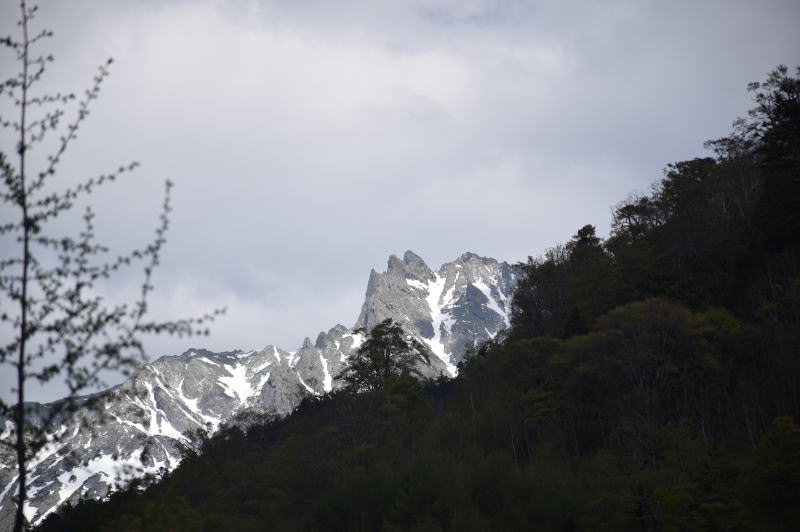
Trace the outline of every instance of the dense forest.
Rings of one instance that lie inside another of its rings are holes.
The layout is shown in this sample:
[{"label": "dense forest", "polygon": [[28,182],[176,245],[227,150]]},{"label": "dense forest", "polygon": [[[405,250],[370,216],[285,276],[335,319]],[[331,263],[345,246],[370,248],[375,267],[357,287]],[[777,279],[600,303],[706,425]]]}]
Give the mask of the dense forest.
[{"label": "dense forest", "polygon": [[470,353],[456,378],[421,383],[400,365],[369,386],[345,388],[323,397],[310,397],[286,419],[253,418],[209,437],[197,437],[178,470],[135,483],[102,502],[87,501],[52,514],[38,531],[80,531],[435,530],[452,531],[557,530],[800,530],[800,241],[800,75],[780,66],[762,83],[750,84],[754,107],[726,137],[707,143],[714,156],[672,163],[648,193],[633,194],[613,208],[612,232],[605,240],[588,224],[567,241],[518,266],[523,274],[514,297],[511,329]]}]

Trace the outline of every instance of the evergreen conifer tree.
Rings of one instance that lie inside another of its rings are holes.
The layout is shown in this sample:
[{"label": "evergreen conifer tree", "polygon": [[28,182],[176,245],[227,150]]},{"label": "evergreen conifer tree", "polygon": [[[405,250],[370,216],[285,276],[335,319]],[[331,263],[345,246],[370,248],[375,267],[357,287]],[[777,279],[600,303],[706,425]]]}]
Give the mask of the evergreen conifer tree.
[{"label": "evergreen conifer tree", "polygon": [[[372,327],[367,338],[351,358],[347,367],[335,378],[345,382],[347,388],[353,391],[375,391],[385,389],[388,382],[393,376],[403,373],[418,374],[415,364],[420,360],[429,362],[429,355],[426,348],[407,334],[399,324],[394,323],[390,317]],[[362,328],[356,332],[365,332]]]}]

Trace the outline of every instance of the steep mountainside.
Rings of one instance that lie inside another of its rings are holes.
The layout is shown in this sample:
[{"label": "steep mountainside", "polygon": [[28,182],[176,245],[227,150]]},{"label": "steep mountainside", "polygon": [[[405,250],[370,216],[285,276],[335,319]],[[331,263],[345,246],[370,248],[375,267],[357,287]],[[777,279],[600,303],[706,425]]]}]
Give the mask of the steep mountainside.
[{"label": "steep mountainside", "polygon": [[[83,497],[102,498],[119,482],[164,468],[171,471],[179,462],[186,432],[201,430],[213,431],[248,409],[285,416],[294,409],[305,395],[326,393],[339,385],[335,377],[364,339],[362,328],[369,329],[384,318],[392,318],[434,352],[429,365],[420,368],[426,376],[453,375],[467,348],[494,336],[508,324],[509,301],[515,282],[515,271],[509,264],[467,253],[433,272],[420,257],[409,251],[401,259],[391,255],[386,273],[371,272],[362,311],[353,329],[340,325],[318,335],[314,344],[307,337],[299,349],[289,352],[271,345],[259,351],[214,353],[197,348],[140,366],[129,379],[99,396],[99,408],[83,408],[54,424],[51,431],[60,436],[59,444],[45,448],[31,465],[29,481],[30,502],[25,513],[34,524],[65,501],[74,502]],[[10,453],[0,456],[0,531],[11,528],[16,484],[14,458]],[[6,421],[5,437],[10,433],[10,422]],[[48,405],[35,405],[38,410],[47,409]]]}]

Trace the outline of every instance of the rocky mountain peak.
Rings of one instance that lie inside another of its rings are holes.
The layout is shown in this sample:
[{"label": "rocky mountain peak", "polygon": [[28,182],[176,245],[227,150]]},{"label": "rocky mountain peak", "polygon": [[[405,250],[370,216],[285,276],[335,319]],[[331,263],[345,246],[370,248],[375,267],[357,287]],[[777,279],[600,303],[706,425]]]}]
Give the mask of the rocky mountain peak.
[{"label": "rocky mountain peak", "polygon": [[434,273],[420,257],[413,252],[409,250],[405,252],[402,260],[395,255],[391,255],[388,260],[386,275],[416,279],[422,281],[427,281],[434,278]]},{"label": "rocky mountain peak", "polygon": [[406,273],[421,281],[426,281],[434,279],[434,273],[421,258],[412,251],[409,250],[404,253],[403,261]]},{"label": "rocky mountain peak", "polygon": [[433,271],[413,252],[407,250],[402,261],[393,254],[389,259],[386,273],[372,272],[365,299],[356,327],[364,327],[368,329],[386,318],[391,318],[405,327],[421,341],[428,345],[437,358],[443,362],[449,374],[455,374],[457,363],[462,359],[468,347],[490,338],[508,324],[509,300],[517,277],[512,266],[469,252]]}]

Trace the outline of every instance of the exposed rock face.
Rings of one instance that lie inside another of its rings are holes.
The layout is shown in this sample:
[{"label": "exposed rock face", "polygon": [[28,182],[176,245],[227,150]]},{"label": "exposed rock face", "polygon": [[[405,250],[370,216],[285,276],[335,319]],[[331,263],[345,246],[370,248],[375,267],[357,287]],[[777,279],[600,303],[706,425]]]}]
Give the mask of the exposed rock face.
[{"label": "exposed rock face", "polygon": [[[371,272],[361,313],[352,330],[340,324],[318,335],[314,343],[307,337],[299,349],[289,352],[270,345],[259,351],[214,353],[192,348],[181,355],[164,357],[139,367],[125,382],[99,395],[94,409],[82,407],[70,415],[56,418],[49,431],[60,436],[59,443],[45,447],[30,464],[28,481],[30,500],[25,514],[33,524],[65,502],[74,503],[83,498],[103,498],[119,483],[136,476],[176,468],[181,456],[180,446],[187,441],[187,432],[201,430],[212,432],[246,410],[282,416],[290,413],[306,395],[319,395],[340,386],[336,378],[365,337],[360,328],[368,329],[386,318],[392,318],[437,355],[420,368],[426,376],[453,375],[467,348],[492,337],[508,324],[509,301],[515,282],[515,272],[510,265],[467,253],[433,272],[417,254],[407,251],[402,260],[392,255],[386,273]],[[0,445],[0,531],[11,530],[14,512],[13,496],[17,487],[14,454]],[[34,422],[45,417],[49,405],[32,405]],[[11,422],[0,418],[0,438],[10,438]]]},{"label": "exposed rock face", "polygon": [[508,325],[509,301],[516,282],[515,270],[508,264],[466,253],[454,261],[443,265],[435,273],[414,253],[407,251],[402,261],[394,255],[390,257],[387,273],[371,272],[365,302],[355,326],[369,328],[386,318],[391,318],[402,325],[430,348],[445,365],[451,377],[456,371],[456,364],[462,360],[467,348],[491,338]]}]

